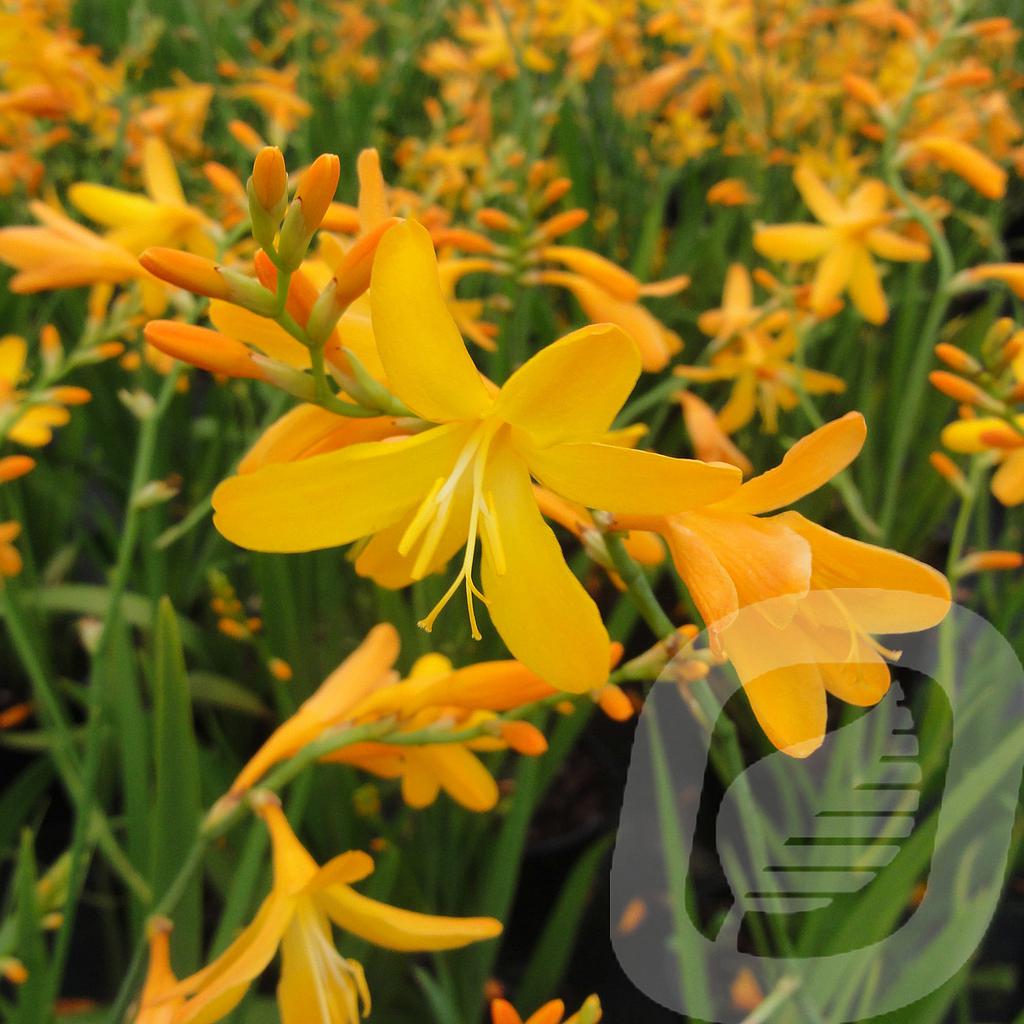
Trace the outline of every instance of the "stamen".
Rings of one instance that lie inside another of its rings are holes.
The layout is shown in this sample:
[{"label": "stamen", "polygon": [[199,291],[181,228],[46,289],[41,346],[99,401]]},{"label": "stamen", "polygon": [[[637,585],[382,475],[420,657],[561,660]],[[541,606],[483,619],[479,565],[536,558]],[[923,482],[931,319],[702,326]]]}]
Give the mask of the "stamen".
[{"label": "stamen", "polygon": [[423,500],[403,534],[398,545],[398,553],[404,557],[408,555],[414,545],[430,522],[434,512],[435,501],[445,482],[445,477],[438,477],[427,496]]}]

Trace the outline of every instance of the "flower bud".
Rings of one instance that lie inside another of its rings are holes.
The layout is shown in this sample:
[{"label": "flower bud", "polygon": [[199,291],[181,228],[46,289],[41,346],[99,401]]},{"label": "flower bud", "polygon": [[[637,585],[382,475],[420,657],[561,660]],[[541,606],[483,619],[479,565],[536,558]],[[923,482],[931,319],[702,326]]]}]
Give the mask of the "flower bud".
[{"label": "flower bud", "polygon": [[959,373],[974,376],[981,372],[982,366],[970,355],[954,345],[946,343],[938,343],[934,350],[937,357],[953,370]]},{"label": "flower bud", "polygon": [[500,735],[510,748],[524,756],[539,756],[545,753],[548,748],[548,744],[544,736],[537,727],[526,721],[508,721],[502,723],[500,727]]},{"label": "flower bud", "polygon": [[570,232],[585,223],[589,215],[585,209],[572,209],[555,215],[539,226],[538,235],[545,240],[552,240]]},{"label": "flower bud", "polygon": [[34,459],[25,455],[13,455],[0,458],[0,483],[6,483],[24,476],[32,470],[36,464]]},{"label": "flower bud", "polygon": [[266,379],[262,368],[253,361],[253,354],[243,343],[211,329],[167,320],[149,322],[144,331],[146,341],[162,352],[182,361],[211,372],[237,378]]},{"label": "flower bud", "polygon": [[230,290],[219,265],[208,259],[190,253],[163,247],[150,247],[139,256],[139,263],[151,274],[172,285],[196,294],[227,300],[230,296]]},{"label": "flower bud", "polygon": [[1001,411],[1003,407],[1001,403],[994,399],[977,385],[955,374],[945,371],[937,370],[929,373],[929,381],[936,389],[956,401],[972,405],[977,405],[995,411]]},{"label": "flower bud", "polygon": [[267,146],[260,150],[254,162],[251,180],[256,199],[262,209],[272,216],[283,214],[283,204],[286,199],[287,185],[287,173],[284,158],[279,148]]},{"label": "flower bud", "polygon": [[280,232],[278,256],[280,264],[285,270],[294,270],[300,265],[314,234],[319,227],[333,199],[340,176],[340,160],[335,154],[323,154],[306,170],[299,182],[295,197],[286,215]]}]

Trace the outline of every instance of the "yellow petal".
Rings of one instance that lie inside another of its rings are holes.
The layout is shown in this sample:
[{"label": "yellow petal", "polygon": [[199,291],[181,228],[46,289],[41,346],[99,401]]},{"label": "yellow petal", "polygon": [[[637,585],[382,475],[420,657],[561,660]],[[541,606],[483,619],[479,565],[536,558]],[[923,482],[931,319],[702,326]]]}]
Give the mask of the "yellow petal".
[{"label": "yellow petal", "polygon": [[485,536],[482,579],[492,621],[513,655],[557,689],[581,693],[595,688],[607,680],[609,640],[596,605],[567,566],[555,536],[543,520],[536,505],[526,465],[508,444],[499,439],[492,452],[485,485],[493,494],[505,564],[503,574],[496,567],[497,558]]},{"label": "yellow petal", "polygon": [[[955,421],[949,424],[941,432],[941,443],[952,451],[960,453],[976,453],[988,450],[990,446],[984,442],[983,435],[991,433],[1001,433],[1007,431],[1007,426],[1002,419],[995,417],[975,417]],[[1024,416],[1019,416],[1018,423],[1024,427]]]},{"label": "yellow petal", "polygon": [[220,956],[200,971],[184,979],[166,995],[170,997],[195,993],[175,1018],[176,1024],[204,1024],[221,1019],[240,1001],[251,981],[259,975],[270,962],[293,915],[293,902],[272,894],[261,906],[256,916]]},{"label": "yellow petal", "polygon": [[810,297],[810,304],[816,312],[826,312],[845,289],[850,279],[858,247],[850,243],[842,242],[833,248],[822,258],[814,277]]},{"label": "yellow petal", "polygon": [[841,220],[844,215],[843,207],[810,165],[802,164],[794,171],[793,180],[804,202],[815,218],[824,224],[833,224]]},{"label": "yellow petal", "polygon": [[565,443],[546,448],[523,451],[531,472],[546,487],[565,498],[593,508],[628,515],[662,515],[713,503],[738,490],[743,475],[735,466],[672,458],[653,452],[597,443]]},{"label": "yellow petal", "polygon": [[430,951],[460,948],[471,943],[496,937],[503,930],[499,921],[486,917],[472,917],[460,918],[429,915],[396,908],[358,893],[346,886],[329,886],[317,894],[317,901],[338,927],[378,946],[402,952]]},{"label": "yellow petal", "polygon": [[[818,749],[823,741],[827,720],[827,706],[824,683],[819,667],[815,665],[796,665],[773,670],[743,682],[743,688],[756,718],[768,738],[776,748],[793,757],[805,758]],[[731,657],[735,658],[730,647],[726,647]]]},{"label": "yellow petal", "polygon": [[311,363],[309,350],[274,321],[226,301],[214,299],[209,304],[208,317],[218,331],[254,347],[269,357],[299,369],[308,369]]},{"label": "yellow petal", "polygon": [[492,404],[445,302],[440,286],[436,258],[429,233],[422,225],[411,221],[397,225],[384,234],[376,252],[370,288],[373,330],[382,363],[394,393],[421,417],[436,422],[477,418]]},{"label": "yellow petal", "polygon": [[67,409],[57,406],[40,405],[27,408],[9,429],[7,435],[10,440],[29,447],[41,447],[52,441],[52,428],[63,426],[70,421],[70,414]]},{"label": "yellow petal", "polygon": [[[811,552],[808,543],[795,532],[776,520],[707,510],[699,510],[680,517],[683,524],[703,541],[732,581],[740,608],[787,595],[801,595],[807,592],[811,581]],[[768,611],[784,617],[793,609],[786,602],[766,606]]]},{"label": "yellow petal", "polygon": [[143,155],[143,176],[146,189],[155,202],[172,206],[187,206],[186,201],[172,155],[166,144],[158,136],[152,135],[145,140]]},{"label": "yellow petal", "polygon": [[753,304],[753,292],[751,278],[746,268],[741,264],[731,264],[727,272],[723,294],[723,311],[730,314],[743,313],[749,311]]},{"label": "yellow petal", "polygon": [[753,241],[754,247],[760,254],[779,261],[804,262],[820,258],[834,243],[834,233],[824,226],[809,224],[786,224],[760,227],[755,232]]},{"label": "yellow petal", "polygon": [[1021,504],[1024,500],[1024,451],[1014,451],[1007,456],[993,477],[991,485],[992,493],[1004,506],[1011,507]]},{"label": "yellow petal", "polygon": [[308,551],[345,544],[387,527],[424,497],[436,480],[449,472],[473,427],[453,423],[410,437],[360,444],[293,463],[267,465],[257,471],[225,480],[213,493],[214,523],[223,535],[240,546],[263,551]]},{"label": "yellow petal", "polygon": [[846,213],[848,217],[857,220],[870,220],[876,218],[884,209],[886,204],[887,190],[885,184],[877,179],[869,179],[861,184],[848,198],[846,204]]},{"label": "yellow petal", "polygon": [[409,750],[409,759],[431,774],[452,799],[468,810],[482,813],[490,810],[496,805],[499,795],[497,785],[490,773],[472,752],[457,744],[435,744]]},{"label": "yellow petal", "polygon": [[686,586],[706,626],[717,633],[739,609],[739,600],[734,582],[718,560],[713,550],[698,532],[689,528],[681,517],[668,520],[664,535],[675,567]]},{"label": "yellow petal", "polygon": [[719,508],[737,512],[759,514],[784,507],[817,490],[849,465],[860,452],[866,437],[866,426],[863,416],[857,412],[852,412],[826,424],[794,443],[786,453],[778,466],[746,482],[737,492],[720,503]]},{"label": "yellow petal", "polygon": [[242,474],[250,473],[268,464],[292,462],[365,442],[381,440],[391,436],[400,436],[391,417],[352,418],[339,415],[310,404],[302,404],[289,411],[266,430],[239,463],[238,472]]},{"label": "yellow petal", "polygon": [[329,922],[323,916],[314,916],[310,913],[287,930],[281,944],[281,966],[277,997],[280,1024],[355,1024],[363,1015],[361,1008],[369,1012],[369,1001],[361,966],[353,961],[345,961],[334,948]]},{"label": "yellow petal", "polygon": [[27,344],[24,338],[16,335],[6,335],[0,341],[0,382],[12,388],[16,387],[19,382],[23,372],[27,353]]},{"label": "yellow petal", "polygon": [[540,350],[512,375],[501,389],[493,410],[506,421],[526,431],[537,445],[544,446],[563,441],[590,438],[608,429],[632,390],[641,372],[641,362],[636,346],[623,330],[611,324],[597,324],[582,328]]},{"label": "yellow petal", "polygon": [[419,810],[433,805],[440,792],[440,781],[427,765],[418,763],[412,751],[406,751],[402,753],[403,767],[401,778],[401,788],[403,800],[409,807]]},{"label": "yellow petal", "polygon": [[363,880],[374,871],[373,859],[363,851],[352,850],[339,854],[320,867],[316,874],[310,882],[308,888],[313,889],[336,884],[350,885]]},{"label": "yellow petal", "polygon": [[[864,633],[894,633],[918,631],[929,628],[942,620],[949,608],[950,590],[946,577],[928,565],[902,554],[839,535],[811,522],[795,512],[785,512],[774,518],[805,538],[812,547],[812,586],[815,591],[832,591],[840,599],[843,609],[837,614],[839,622],[848,625],[852,620]],[[831,617],[827,594],[812,601],[813,614],[827,626]]]},{"label": "yellow petal", "polygon": [[472,496],[472,481],[465,477],[458,483],[453,497],[451,514],[439,540],[435,552],[420,575],[415,573],[420,547],[414,546],[404,555],[399,552],[398,547],[416,513],[412,509],[395,523],[373,536],[361,550],[355,562],[357,573],[388,589],[400,589],[420,578],[424,578],[443,569],[454,555],[466,544]]},{"label": "yellow petal", "polygon": [[891,681],[890,667],[878,655],[873,661],[863,657],[864,651],[854,660],[841,663],[823,663],[818,665],[827,691],[839,699],[856,706],[871,707],[878,703],[888,691]]},{"label": "yellow petal", "polygon": [[853,304],[868,322],[875,324],[884,323],[888,317],[888,306],[886,296],[880,280],[878,270],[868,249],[862,246],[857,246],[853,257],[848,285],[850,297]]},{"label": "yellow petal", "polygon": [[391,669],[398,655],[399,643],[397,631],[389,623],[381,623],[373,628],[360,646],[335,669],[293,715],[277,728],[242,769],[229,790],[234,794],[243,793],[257,783],[272,766],[292,756],[323,733],[331,725],[342,722],[360,702],[371,693],[393,681]]},{"label": "yellow petal", "polygon": [[737,377],[731,390],[729,398],[718,414],[718,425],[725,434],[733,434],[749,423],[756,411],[758,383],[756,373],[752,371],[744,371]]},{"label": "yellow petal", "polygon": [[883,228],[878,228],[869,232],[867,236],[867,243],[869,247],[875,254],[884,259],[896,261],[927,261],[931,255],[929,246],[923,242],[917,241]]},{"label": "yellow petal", "polygon": [[91,220],[106,227],[115,228],[152,218],[155,211],[154,204],[144,196],[92,183],[80,182],[72,185],[68,191],[68,197],[71,203]]}]

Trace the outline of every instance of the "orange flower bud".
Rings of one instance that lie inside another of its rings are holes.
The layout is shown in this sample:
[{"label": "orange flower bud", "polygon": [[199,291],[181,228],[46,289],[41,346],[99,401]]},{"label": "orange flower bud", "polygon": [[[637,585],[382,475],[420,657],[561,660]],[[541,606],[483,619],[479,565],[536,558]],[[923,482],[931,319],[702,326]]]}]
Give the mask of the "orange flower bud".
[{"label": "orange flower bud", "polygon": [[386,231],[400,222],[400,218],[390,216],[356,241],[346,254],[335,272],[334,279],[336,287],[334,298],[336,309],[343,310],[368,289],[372,268],[377,246]]},{"label": "orange flower bud", "polygon": [[621,688],[614,684],[606,684],[598,694],[598,704],[604,714],[615,721],[628,721],[634,713],[634,707],[629,697]]},{"label": "orange flower bud", "polygon": [[216,190],[225,196],[233,198],[238,197],[244,190],[240,181],[235,173],[224,165],[213,161],[209,161],[203,164],[203,173]]},{"label": "orange flower bud", "polygon": [[998,263],[983,265],[964,271],[964,275],[968,280],[977,281],[997,280],[1004,283],[1020,298],[1024,299],[1024,263]]},{"label": "orange flower bud", "polygon": [[1017,34],[1011,19],[1006,17],[990,17],[975,21],[965,26],[963,31],[981,38],[994,38],[1004,36],[1015,38]]},{"label": "orange flower bud", "polygon": [[975,375],[980,372],[982,368],[978,362],[970,355],[954,345],[946,343],[938,343],[934,350],[937,357],[952,369],[962,374]]},{"label": "orange flower bud", "polygon": [[924,136],[915,141],[916,148],[932,157],[939,164],[965,180],[982,195],[990,199],[1001,199],[1006,194],[1007,174],[1001,167],[980,151],[956,138],[944,136]]},{"label": "orange flower bud", "polygon": [[467,254],[491,255],[496,252],[497,247],[493,241],[485,236],[469,229],[461,228],[442,228],[432,232],[432,236],[435,246],[438,250],[448,246],[456,248]]},{"label": "orange flower bud", "polygon": [[994,77],[993,73],[990,68],[979,66],[967,66],[955,70],[945,75],[942,81],[945,88],[950,89],[955,89],[974,86],[984,86],[990,84]]},{"label": "orange flower bud", "polygon": [[50,398],[62,405],[80,405],[88,403],[92,398],[91,392],[86,388],[75,386],[61,386],[51,389],[48,393]]},{"label": "orange flower bud", "polygon": [[557,214],[540,225],[537,233],[544,239],[553,240],[574,230],[586,222],[589,216],[586,210],[576,208]]},{"label": "orange flower bud", "polygon": [[617,929],[620,934],[631,934],[647,918],[647,905],[643,899],[637,897],[629,901],[623,910],[617,924]]},{"label": "orange flower bud", "polygon": [[959,376],[945,371],[937,370],[929,373],[929,381],[936,389],[956,401],[965,403],[969,405],[981,405],[988,406],[992,405],[992,400],[981,388]]},{"label": "orange flower bud", "polygon": [[256,379],[265,379],[264,370],[253,361],[251,352],[243,343],[208,328],[166,320],[156,320],[146,325],[145,340],[159,350],[175,358],[205,370],[230,377]]},{"label": "orange flower bud", "polygon": [[985,445],[992,448],[1009,450],[1024,447],[1024,436],[1007,424],[988,430],[981,431],[978,439]]},{"label": "orange flower bud", "polygon": [[843,87],[851,97],[872,108],[878,107],[884,104],[884,97],[875,85],[864,77],[851,73],[843,76],[842,83]]},{"label": "orange flower bud", "polygon": [[525,756],[539,756],[546,752],[548,745],[544,736],[537,727],[528,722],[522,721],[509,721],[501,723],[500,735],[510,748]]},{"label": "orange flower bud", "polygon": [[289,682],[293,677],[293,671],[288,662],[279,657],[271,657],[267,663],[267,667],[272,676],[280,682]]},{"label": "orange flower bud", "polygon": [[340,160],[335,154],[321,154],[300,177],[295,197],[284,219],[279,238],[278,258],[283,267],[293,270],[299,266],[314,234],[321,224],[334,197],[340,176]]},{"label": "orange flower bud", "polygon": [[942,477],[959,490],[965,487],[965,478],[963,473],[953,460],[943,452],[936,451],[929,454],[929,461],[931,465]]},{"label": "orange flower bud", "polygon": [[754,1010],[764,1001],[764,994],[753,972],[748,968],[743,968],[737,974],[730,987],[730,998],[735,1008],[743,1012],[749,1012]]},{"label": "orange flower bud", "polygon": [[490,207],[486,207],[477,211],[476,218],[481,225],[489,229],[504,232],[512,231],[518,227],[518,222],[506,212]]},{"label": "orange flower bud", "polygon": [[229,122],[228,129],[233,138],[244,148],[254,154],[267,145],[261,136],[250,126],[242,121],[236,119]]},{"label": "orange flower bud", "polygon": [[249,638],[249,633],[244,624],[233,619],[223,618],[219,620],[217,625],[220,632],[232,639],[239,640],[243,640]]},{"label": "orange flower bud", "polygon": [[972,553],[962,558],[956,567],[955,575],[962,576],[983,571],[1011,571],[1020,568],[1024,563],[1024,555],[1018,552],[1002,550],[992,550]]},{"label": "orange flower bud", "polygon": [[123,353],[125,348],[123,343],[114,341],[98,344],[93,350],[96,354],[99,360],[103,360],[115,358]]},{"label": "orange flower bud", "polygon": [[283,155],[278,147],[264,147],[256,156],[253,167],[252,178],[254,192],[260,206],[269,214],[273,215],[287,194],[287,173]]},{"label": "orange flower bud", "polygon": [[0,484],[12,481],[26,475],[35,467],[37,461],[26,455],[13,455],[0,458]]},{"label": "orange flower bud", "polygon": [[39,338],[41,351],[47,355],[61,352],[61,343],[59,334],[55,326],[51,324],[45,324],[41,330]]},{"label": "orange flower bud", "polygon": [[139,256],[139,263],[151,274],[175,286],[199,295],[229,300],[231,291],[219,265],[206,258],[182,251],[160,247],[150,247]]},{"label": "orange flower bud", "polygon": [[22,702],[9,707],[0,712],[0,729],[11,729],[21,724],[29,718],[32,712],[32,705],[27,702]]},{"label": "orange flower bud", "polygon": [[27,970],[20,960],[13,957],[4,957],[0,959],[0,976],[12,984],[17,985],[24,984],[28,979],[29,975]]},{"label": "orange flower bud", "polygon": [[572,189],[572,180],[566,177],[561,177],[553,180],[546,186],[541,198],[541,207],[546,207],[562,199]]},{"label": "orange flower bud", "polygon": [[750,204],[754,199],[743,180],[738,178],[726,178],[717,182],[709,188],[706,198],[709,203],[727,206],[736,206]]}]

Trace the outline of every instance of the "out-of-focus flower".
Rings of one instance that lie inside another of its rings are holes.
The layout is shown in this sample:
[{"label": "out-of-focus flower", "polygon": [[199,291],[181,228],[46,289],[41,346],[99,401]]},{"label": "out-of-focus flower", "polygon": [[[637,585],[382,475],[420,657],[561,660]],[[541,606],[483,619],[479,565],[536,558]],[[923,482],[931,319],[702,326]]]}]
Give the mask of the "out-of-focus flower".
[{"label": "out-of-focus flower", "polygon": [[147,973],[139,999],[140,1009],[133,1024],[173,1024],[176,1015],[182,1008],[183,1000],[180,996],[165,998],[178,983],[170,962],[170,934],[174,925],[167,918],[155,917],[148,922],[146,928],[149,953]]},{"label": "out-of-focus flower", "polygon": [[888,318],[888,304],[873,256],[898,261],[925,261],[931,254],[926,245],[898,234],[887,228],[895,215],[886,209],[887,193],[884,183],[874,179],[863,182],[843,203],[830,191],[818,175],[805,163],[794,172],[794,181],[806,205],[821,224],[789,224],[760,227],[754,235],[754,246],[761,254],[780,261],[818,263],[811,291],[811,306],[817,311],[823,311],[845,291],[859,312],[871,323],[882,323]]},{"label": "out-of-focus flower", "polygon": [[565,1006],[563,1000],[555,999],[545,1004],[524,1020],[511,1003],[504,999],[496,999],[491,1002],[491,1024],[597,1024],[602,1018],[602,1010],[600,1001],[596,995],[591,995],[585,1001],[578,1011],[568,1018],[565,1017]]}]

